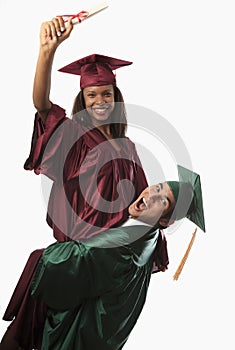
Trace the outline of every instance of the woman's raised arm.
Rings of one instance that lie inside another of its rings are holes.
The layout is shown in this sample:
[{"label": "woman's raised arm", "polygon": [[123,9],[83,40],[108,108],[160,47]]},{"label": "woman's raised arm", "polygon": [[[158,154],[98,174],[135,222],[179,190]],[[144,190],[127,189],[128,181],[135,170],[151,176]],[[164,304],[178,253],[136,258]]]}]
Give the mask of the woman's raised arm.
[{"label": "woman's raised arm", "polygon": [[33,91],[33,102],[35,107],[45,121],[47,114],[51,107],[50,97],[51,81],[51,71],[55,53],[57,48],[62,42],[68,38],[73,28],[73,24],[72,24],[70,19],[65,23],[62,17],[55,17],[52,21],[44,22],[42,23],[40,31],[40,46],[38,58],[36,68],[34,80]]}]

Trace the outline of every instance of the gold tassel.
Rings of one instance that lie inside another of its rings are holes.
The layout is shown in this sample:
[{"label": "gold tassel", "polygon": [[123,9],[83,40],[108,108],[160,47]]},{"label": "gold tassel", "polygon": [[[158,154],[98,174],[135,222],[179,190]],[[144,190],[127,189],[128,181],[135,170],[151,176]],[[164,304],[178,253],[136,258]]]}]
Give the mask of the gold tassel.
[{"label": "gold tassel", "polygon": [[180,274],[184,266],[187,259],[192,246],[196,236],[197,228],[196,228],[193,234],[187,249],[181,261],[181,262],[178,267],[173,277],[174,280],[178,280]]}]

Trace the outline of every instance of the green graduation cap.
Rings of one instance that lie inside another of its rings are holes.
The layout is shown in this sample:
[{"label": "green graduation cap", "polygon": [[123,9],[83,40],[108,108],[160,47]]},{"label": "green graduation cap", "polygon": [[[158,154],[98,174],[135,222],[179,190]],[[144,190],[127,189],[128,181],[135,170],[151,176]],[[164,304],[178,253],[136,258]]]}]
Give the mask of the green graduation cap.
[{"label": "green graduation cap", "polygon": [[202,231],[206,232],[205,228],[205,224],[203,206],[202,194],[200,176],[196,173],[182,166],[177,165],[179,178],[179,181],[167,181],[173,193],[176,203],[175,209],[173,213],[173,219],[178,220],[187,217],[191,221],[197,225]]}]

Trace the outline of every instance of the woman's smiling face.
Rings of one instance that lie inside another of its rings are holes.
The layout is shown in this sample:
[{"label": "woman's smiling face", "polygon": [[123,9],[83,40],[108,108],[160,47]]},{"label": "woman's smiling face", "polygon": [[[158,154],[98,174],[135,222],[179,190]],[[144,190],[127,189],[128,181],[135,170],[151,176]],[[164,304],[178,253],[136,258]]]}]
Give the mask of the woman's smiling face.
[{"label": "woman's smiling face", "polygon": [[114,108],[115,103],[114,98],[114,89],[113,85],[105,85],[101,86],[93,86],[84,88],[83,93],[86,108],[92,120],[93,126],[98,126],[108,119]]},{"label": "woman's smiling face", "polygon": [[173,194],[168,184],[166,182],[148,187],[143,191],[134,203],[129,206],[129,213],[132,217],[144,222],[150,225],[155,226],[162,216],[164,216],[174,208],[175,202]]}]

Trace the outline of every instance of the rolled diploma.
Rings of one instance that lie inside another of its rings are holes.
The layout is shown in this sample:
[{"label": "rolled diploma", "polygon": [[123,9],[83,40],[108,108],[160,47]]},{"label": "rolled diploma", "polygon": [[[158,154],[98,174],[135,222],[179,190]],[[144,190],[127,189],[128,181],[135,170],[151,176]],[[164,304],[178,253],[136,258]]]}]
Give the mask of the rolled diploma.
[{"label": "rolled diploma", "polygon": [[[76,24],[83,20],[90,17],[91,16],[95,14],[108,7],[108,5],[105,1],[105,3],[103,3],[96,7],[91,9],[88,11],[87,12],[88,14],[83,16],[85,17],[83,19],[81,15],[80,21],[79,20],[78,18],[73,18],[72,20],[72,24]],[[86,13],[86,11],[83,12]]]}]

